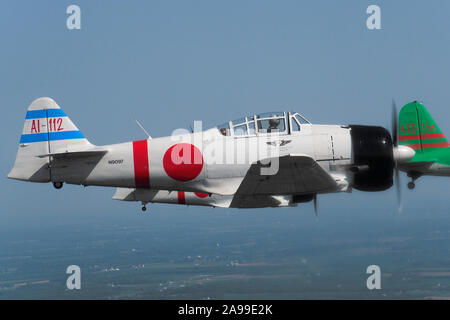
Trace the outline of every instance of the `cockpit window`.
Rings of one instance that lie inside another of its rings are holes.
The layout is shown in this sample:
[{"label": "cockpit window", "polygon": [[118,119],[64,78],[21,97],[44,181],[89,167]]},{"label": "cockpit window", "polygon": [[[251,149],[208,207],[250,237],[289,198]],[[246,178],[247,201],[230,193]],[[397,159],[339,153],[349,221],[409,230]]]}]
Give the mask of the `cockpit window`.
[{"label": "cockpit window", "polygon": [[285,130],[285,119],[283,118],[270,118],[272,119],[258,120],[258,132],[265,133],[284,132]]},{"label": "cockpit window", "polygon": [[299,123],[300,124],[311,124],[308,120],[299,114],[297,113],[295,113],[295,117]]},{"label": "cockpit window", "polygon": [[248,130],[250,131],[248,131],[250,135],[255,135],[256,131],[255,130],[255,125],[254,121],[249,123],[248,124],[248,128],[249,126]]},{"label": "cockpit window", "polygon": [[244,118],[240,118],[236,120],[232,121],[234,127],[235,126],[241,124],[246,123],[246,121],[247,121],[245,117]]},{"label": "cockpit window", "polygon": [[242,124],[244,125],[234,126],[234,135],[237,136],[247,135],[247,128],[246,124]]},{"label": "cockpit window", "polygon": [[267,118],[280,117],[284,117],[285,112],[276,111],[278,112],[268,112],[259,114],[255,117],[260,118]]},{"label": "cockpit window", "polygon": [[231,125],[233,129],[234,136],[243,136],[254,135],[255,133],[255,127],[254,116],[249,116],[251,117],[246,117],[235,120],[231,122]]},{"label": "cockpit window", "polygon": [[296,132],[297,130],[297,132],[301,130],[300,128],[300,124],[297,121],[295,117],[291,117],[291,130],[292,132]]},{"label": "cockpit window", "polygon": [[285,124],[285,113],[283,112],[273,112],[271,113],[266,113],[258,115],[257,118],[258,132],[263,133],[285,132],[286,127]]}]

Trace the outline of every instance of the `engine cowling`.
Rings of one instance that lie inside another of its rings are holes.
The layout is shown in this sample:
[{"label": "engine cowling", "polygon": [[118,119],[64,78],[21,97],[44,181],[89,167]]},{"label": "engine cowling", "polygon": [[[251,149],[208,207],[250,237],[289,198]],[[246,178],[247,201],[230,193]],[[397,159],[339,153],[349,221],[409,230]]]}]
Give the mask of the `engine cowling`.
[{"label": "engine cowling", "polygon": [[352,144],[352,155],[354,168],[366,168],[363,170],[354,169],[353,184],[353,188],[363,191],[381,191],[390,188],[393,184],[393,171],[394,167],[393,146],[391,135],[385,128],[376,126],[350,125]]}]

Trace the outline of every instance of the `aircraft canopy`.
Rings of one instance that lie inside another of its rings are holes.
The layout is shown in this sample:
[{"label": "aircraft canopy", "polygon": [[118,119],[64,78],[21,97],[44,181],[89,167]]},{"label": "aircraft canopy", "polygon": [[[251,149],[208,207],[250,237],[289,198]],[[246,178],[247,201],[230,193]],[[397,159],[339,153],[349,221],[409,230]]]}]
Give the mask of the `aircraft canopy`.
[{"label": "aircraft canopy", "polygon": [[276,132],[279,134],[285,133],[285,134],[301,130],[301,125],[311,124],[307,119],[298,113],[294,112],[289,112],[277,111],[275,112],[268,112],[241,118],[221,124],[217,128],[222,135],[227,136],[246,136],[260,134],[268,134]]}]

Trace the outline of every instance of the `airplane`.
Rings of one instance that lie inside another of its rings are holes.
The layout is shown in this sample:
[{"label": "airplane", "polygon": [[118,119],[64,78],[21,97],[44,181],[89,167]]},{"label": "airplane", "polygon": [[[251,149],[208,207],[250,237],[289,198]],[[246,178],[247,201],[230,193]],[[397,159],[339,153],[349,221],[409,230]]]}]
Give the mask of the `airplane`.
[{"label": "airplane", "polygon": [[52,183],[56,189],[62,188],[64,183],[87,186],[117,187],[113,198],[117,200],[141,202],[144,212],[148,203],[162,203],[234,208],[286,207],[312,201],[317,210],[317,194],[350,192],[354,189],[364,191],[382,191],[390,188],[398,178],[398,170],[406,171],[413,181],[423,174],[441,174],[450,172],[446,165],[447,141],[422,104],[414,102],[401,109],[399,129],[394,103],[392,136],[385,128],[378,126],[354,125],[323,125],[313,124],[298,112],[282,111],[250,115],[206,130],[187,131],[169,136],[102,146],[92,145],[52,98],[42,97],[32,102],[28,109],[15,162],[8,178],[31,182]]}]

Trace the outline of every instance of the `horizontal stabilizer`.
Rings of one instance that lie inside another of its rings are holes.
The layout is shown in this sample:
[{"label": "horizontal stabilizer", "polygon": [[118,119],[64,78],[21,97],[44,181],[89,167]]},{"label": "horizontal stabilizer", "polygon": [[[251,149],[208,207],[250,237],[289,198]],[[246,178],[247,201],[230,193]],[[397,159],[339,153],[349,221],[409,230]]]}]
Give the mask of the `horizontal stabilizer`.
[{"label": "horizontal stabilizer", "polygon": [[80,157],[97,156],[106,154],[109,151],[105,150],[94,150],[90,151],[82,151],[70,152],[54,153],[38,155],[37,157],[41,158],[50,157],[50,156],[54,158],[67,158]]},{"label": "horizontal stabilizer", "polygon": [[120,187],[115,189],[117,190],[116,191],[112,198],[116,200],[127,201],[138,201],[135,196],[135,188],[124,188]]}]

